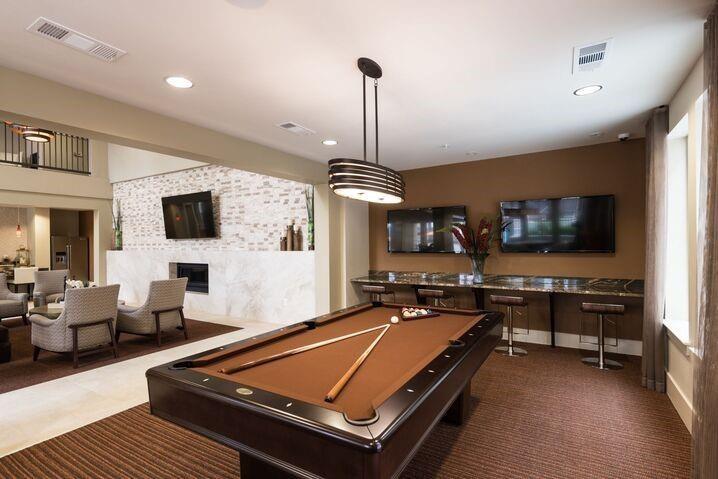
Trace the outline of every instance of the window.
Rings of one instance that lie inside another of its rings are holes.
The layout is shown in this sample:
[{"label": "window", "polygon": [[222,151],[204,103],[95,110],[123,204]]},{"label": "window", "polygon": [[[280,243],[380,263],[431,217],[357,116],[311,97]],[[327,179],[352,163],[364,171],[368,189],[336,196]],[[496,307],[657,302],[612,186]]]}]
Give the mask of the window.
[{"label": "window", "polygon": [[[687,161],[688,157],[687,136],[674,135],[673,131],[668,141],[666,172],[667,191],[666,204],[667,223],[666,260],[666,293],[665,318],[670,322],[683,322],[687,325],[689,320],[688,255],[687,191]],[[681,127],[680,123],[674,131]]]},{"label": "window", "polygon": [[667,220],[665,306],[664,323],[674,336],[687,345],[692,345],[697,325],[700,284],[701,245],[700,240],[704,221],[699,205],[704,204],[705,196],[704,174],[702,176],[702,128],[703,96],[701,96],[686,115],[669,134],[666,164],[666,208]]}]

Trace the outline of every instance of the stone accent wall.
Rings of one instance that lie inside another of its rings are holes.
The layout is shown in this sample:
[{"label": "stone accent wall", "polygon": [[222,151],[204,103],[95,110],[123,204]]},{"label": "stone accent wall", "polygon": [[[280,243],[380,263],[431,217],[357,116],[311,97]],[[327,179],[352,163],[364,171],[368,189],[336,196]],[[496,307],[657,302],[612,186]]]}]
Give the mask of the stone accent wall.
[{"label": "stone accent wall", "polygon": [[20,222],[22,233],[21,237],[16,237],[16,231],[18,219],[18,209],[14,207],[0,207],[0,262],[6,254],[12,262],[20,245],[28,246],[27,210],[24,208],[20,208]]},{"label": "stone accent wall", "polygon": [[[307,213],[304,194],[305,184],[216,165],[202,167],[117,183],[113,185],[115,199],[121,202],[123,218],[123,250],[165,250],[172,251],[201,249],[219,251],[279,251],[281,237],[287,226],[293,219],[302,228],[303,245],[306,250]],[[165,238],[161,197],[204,191],[212,191],[216,231],[219,238],[208,239],[171,240]]]}]

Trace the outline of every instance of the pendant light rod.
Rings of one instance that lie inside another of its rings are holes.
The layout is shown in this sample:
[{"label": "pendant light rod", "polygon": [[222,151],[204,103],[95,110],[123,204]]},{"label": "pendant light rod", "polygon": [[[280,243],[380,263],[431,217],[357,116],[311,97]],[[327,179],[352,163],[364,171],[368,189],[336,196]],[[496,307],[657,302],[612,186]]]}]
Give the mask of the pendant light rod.
[{"label": "pendant light rod", "polygon": [[367,124],[366,117],[366,75],[364,74],[362,75],[363,103],[363,158],[366,162],[367,154],[366,130],[366,122]]},{"label": "pendant light rod", "polygon": [[379,164],[379,159],[378,136],[378,80],[374,78],[374,86],[375,108],[375,154],[376,164]]}]

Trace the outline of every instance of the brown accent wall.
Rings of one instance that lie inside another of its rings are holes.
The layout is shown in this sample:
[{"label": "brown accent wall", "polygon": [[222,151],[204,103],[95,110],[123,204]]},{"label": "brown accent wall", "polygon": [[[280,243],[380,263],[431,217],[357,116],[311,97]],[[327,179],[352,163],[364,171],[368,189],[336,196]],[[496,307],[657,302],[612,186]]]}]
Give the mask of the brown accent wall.
[{"label": "brown accent wall", "polygon": [[[459,205],[466,205],[469,225],[475,227],[482,215],[497,214],[500,200],[545,198],[581,195],[613,194],[616,198],[616,254],[555,254],[501,253],[496,249],[487,261],[487,273],[622,278],[644,278],[645,180],[644,140],[638,139],[625,142],[618,142],[412,170],[402,172],[406,183],[406,200],[399,208]],[[398,207],[371,204],[370,209],[370,269],[377,270],[468,272],[471,268],[465,255],[387,253],[386,210]]]},{"label": "brown accent wall", "polygon": [[[550,254],[500,253],[496,248],[487,262],[487,273],[508,274],[622,278],[642,279],[644,275],[645,178],[644,165],[644,139],[619,142],[441,166],[402,172],[406,183],[406,201],[399,208],[458,205],[466,205],[469,225],[476,227],[481,216],[498,213],[500,200],[560,197],[576,195],[614,194],[616,199],[616,254]],[[370,209],[370,269],[380,270],[451,272],[470,272],[470,266],[465,255],[443,254],[400,254],[387,252],[386,212],[390,207],[371,204]],[[555,304],[556,330],[560,333],[579,334],[580,302],[587,300],[613,302],[627,305],[626,315],[618,320],[618,336],[623,339],[642,340],[642,300],[635,298],[609,297],[588,297],[577,295],[558,295]],[[549,327],[548,296],[540,293],[521,293],[530,302],[527,311],[530,329],[547,331]],[[457,289],[450,292],[457,296],[457,306],[474,307],[474,297],[465,290]],[[413,290],[407,288],[395,288],[399,302],[415,303]],[[584,334],[595,334],[595,315],[584,315],[586,322]],[[517,319],[517,327],[525,327],[525,318]],[[485,291],[485,303],[490,308],[488,296],[492,291]],[[612,338],[615,332],[610,327],[606,334]]]}]

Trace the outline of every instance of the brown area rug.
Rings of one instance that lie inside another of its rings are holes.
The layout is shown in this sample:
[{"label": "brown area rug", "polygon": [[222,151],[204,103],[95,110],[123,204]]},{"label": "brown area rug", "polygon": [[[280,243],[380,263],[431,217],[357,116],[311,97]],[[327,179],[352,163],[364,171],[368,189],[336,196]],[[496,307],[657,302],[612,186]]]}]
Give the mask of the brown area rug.
[{"label": "brown area rug", "polygon": [[182,331],[177,330],[163,334],[162,347],[158,348],[154,338],[125,334],[121,335],[118,345],[119,358],[115,359],[111,352],[100,352],[80,358],[80,368],[74,369],[71,354],[59,354],[42,351],[37,362],[32,361],[32,345],[30,341],[30,326],[23,325],[20,318],[8,320],[3,320],[2,324],[10,329],[10,340],[12,347],[12,361],[0,364],[0,393],[6,392],[77,373],[173,347],[233,331],[241,328],[188,319],[187,326],[190,340],[185,340]]},{"label": "brown area rug", "polygon": [[[513,478],[572,479],[619,478],[672,479],[689,477],[691,456],[690,436],[667,397],[640,387],[640,361],[629,357],[625,370],[614,372],[600,371],[581,365],[579,351],[528,345],[529,356],[521,359],[492,355],[474,379],[472,415],[464,426],[438,425],[403,474],[402,478]],[[239,477],[238,454],[234,451],[151,415],[145,404],[0,459],[0,477],[43,479],[62,477],[91,478],[216,478]]]}]

